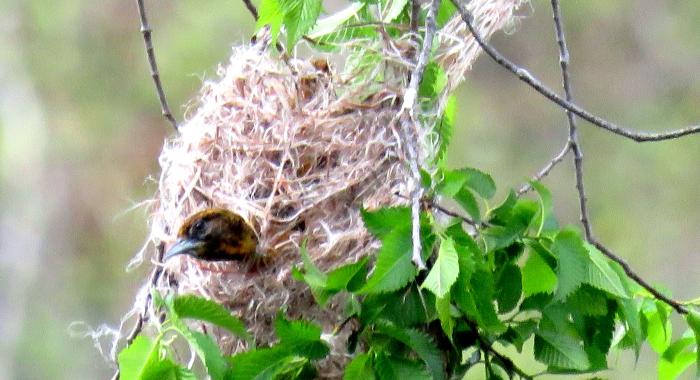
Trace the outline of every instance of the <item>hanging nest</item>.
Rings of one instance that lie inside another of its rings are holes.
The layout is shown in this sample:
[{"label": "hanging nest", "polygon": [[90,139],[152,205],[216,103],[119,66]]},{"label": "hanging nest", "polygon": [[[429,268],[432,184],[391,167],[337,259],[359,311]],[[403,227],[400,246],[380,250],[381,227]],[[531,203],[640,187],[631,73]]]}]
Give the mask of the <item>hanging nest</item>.
[{"label": "hanging nest", "polygon": [[[292,278],[292,268],[301,265],[300,246],[304,243],[313,262],[324,271],[373,253],[378,244],[363,226],[359,210],[406,204],[411,188],[411,174],[404,154],[405,144],[415,144],[421,161],[432,156],[433,144],[425,143],[430,129],[418,124],[409,135],[399,129],[397,116],[401,110],[403,91],[412,67],[410,57],[415,48],[408,38],[400,43],[385,40],[379,43],[383,58],[364,85],[341,77],[321,61],[313,62],[294,58],[282,59],[270,53],[263,43],[236,47],[228,63],[220,67],[218,79],[204,84],[196,109],[180,127],[178,134],[166,142],[159,160],[162,170],[151,221],[151,240],[157,245],[173,241],[178,228],[189,215],[206,208],[222,207],[239,214],[257,232],[263,264],[255,267],[246,262],[202,262],[181,255],[165,263],[168,276],[162,276],[156,287],[178,293],[203,295],[224,305],[245,322],[259,347],[275,343],[273,320],[281,309],[289,319],[304,318],[320,324],[332,347],[330,358],[321,363],[320,375],[329,378],[340,378],[347,359],[345,348],[348,333],[330,334],[342,319],[343,297],[336,297],[323,309],[316,305],[307,285]],[[458,19],[439,32],[438,60],[448,74],[447,93],[456,86],[478,54]],[[486,37],[513,19],[513,10],[522,2],[511,0],[473,0],[469,5]],[[222,332],[215,337],[226,354],[246,350],[246,343]]]}]

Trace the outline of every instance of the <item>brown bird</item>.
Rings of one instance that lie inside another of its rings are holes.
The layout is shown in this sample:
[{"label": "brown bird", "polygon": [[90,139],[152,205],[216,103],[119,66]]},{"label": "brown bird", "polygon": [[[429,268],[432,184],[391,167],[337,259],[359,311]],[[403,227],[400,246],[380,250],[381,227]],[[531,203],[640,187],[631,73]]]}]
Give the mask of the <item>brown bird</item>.
[{"label": "brown bird", "polygon": [[228,210],[220,208],[213,208],[197,212],[186,219],[179,229],[176,242],[168,249],[163,258],[163,262],[180,254],[188,255],[201,260],[212,261],[242,260],[256,255],[258,239],[254,231],[241,216]]}]

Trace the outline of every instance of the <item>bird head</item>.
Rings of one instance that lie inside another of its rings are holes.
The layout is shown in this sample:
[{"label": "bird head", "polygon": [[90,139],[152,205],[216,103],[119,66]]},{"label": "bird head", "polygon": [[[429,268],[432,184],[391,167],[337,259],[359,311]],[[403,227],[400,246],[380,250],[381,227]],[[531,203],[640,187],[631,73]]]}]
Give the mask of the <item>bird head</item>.
[{"label": "bird head", "polygon": [[175,243],[169,247],[163,258],[163,262],[177,255],[187,255],[204,261],[217,261],[240,260],[256,254],[258,239],[254,231],[241,216],[225,209],[215,208],[204,210],[196,213],[187,218],[179,229]]}]

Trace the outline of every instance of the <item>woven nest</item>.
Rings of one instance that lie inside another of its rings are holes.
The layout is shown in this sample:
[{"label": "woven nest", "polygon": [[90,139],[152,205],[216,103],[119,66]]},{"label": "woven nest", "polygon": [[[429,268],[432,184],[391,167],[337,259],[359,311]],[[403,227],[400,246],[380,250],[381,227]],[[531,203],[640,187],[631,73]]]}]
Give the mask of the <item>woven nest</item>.
[{"label": "woven nest", "polygon": [[[279,310],[285,310],[288,318],[303,318],[320,323],[327,336],[342,319],[343,300],[336,297],[324,310],[316,305],[307,286],[291,277],[292,268],[301,264],[299,248],[304,241],[313,262],[324,270],[352,261],[371,253],[378,245],[363,226],[359,210],[404,204],[413,184],[404,153],[405,144],[414,144],[421,160],[431,157],[430,131],[417,123],[410,136],[399,130],[397,114],[401,111],[403,92],[412,64],[404,58],[416,47],[382,40],[380,48],[386,53],[366,86],[344,80],[326,66],[299,59],[280,59],[259,45],[235,47],[229,63],[219,68],[219,80],[204,83],[196,110],[180,128],[179,134],[166,142],[159,160],[162,170],[152,218],[151,238],[156,245],[173,240],[179,225],[190,215],[205,208],[222,207],[241,215],[255,230],[259,238],[258,252],[264,257],[264,264],[254,269],[246,262],[205,263],[182,255],[167,262],[168,279],[163,278],[157,286],[185,294],[200,294],[225,305],[246,323],[259,347],[274,343],[273,321]],[[472,39],[457,20],[452,22],[438,34],[437,58],[448,74],[446,93],[457,85],[478,54]],[[486,37],[513,19],[513,11],[522,2],[517,0],[472,0],[469,5]],[[345,348],[346,334],[329,338],[332,348],[330,359],[323,362],[320,373],[323,377],[338,378],[347,359]],[[225,353],[235,353],[247,348],[244,342],[222,333],[215,336]],[[440,101],[433,112],[437,115],[444,101]]]}]

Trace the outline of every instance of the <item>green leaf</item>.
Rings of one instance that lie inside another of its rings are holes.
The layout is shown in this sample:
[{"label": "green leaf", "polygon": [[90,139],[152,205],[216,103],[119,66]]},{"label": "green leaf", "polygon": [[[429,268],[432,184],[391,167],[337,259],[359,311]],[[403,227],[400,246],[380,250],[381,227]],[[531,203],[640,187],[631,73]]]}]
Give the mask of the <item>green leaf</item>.
[{"label": "green leaf", "polygon": [[340,26],[352,18],[357,16],[358,12],[367,4],[362,2],[353,2],[344,9],[334,13],[331,15],[322,19],[318,20],[315,27],[308,34],[311,39],[318,39],[331,33],[337,31]]},{"label": "green leaf", "polygon": [[442,329],[447,337],[452,341],[453,330],[454,332],[455,321],[451,313],[451,304],[449,294],[444,297],[440,298],[436,298],[435,307]]},{"label": "green leaf", "polygon": [[626,336],[634,349],[637,356],[638,356],[644,338],[644,334],[641,323],[639,306],[637,301],[633,299],[617,299],[619,307],[620,320],[624,325],[626,329]]},{"label": "green leaf", "polygon": [[282,0],[284,5],[285,11],[284,23],[287,33],[287,49],[292,50],[299,39],[306,33],[312,30],[320,14],[321,8],[321,0]]},{"label": "green leaf", "polygon": [[372,369],[371,363],[371,359],[370,355],[366,353],[362,353],[354,358],[346,367],[344,373],[343,380],[375,380],[375,375]]},{"label": "green leaf", "polygon": [[406,6],[409,0],[390,0],[391,3],[385,14],[383,18],[383,23],[390,23],[394,21],[402,12]]},{"label": "green leaf", "polygon": [[363,209],[361,210],[361,214],[365,226],[369,232],[379,239],[383,239],[396,228],[403,227],[411,225],[411,210],[407,207],[393,207],[389,208],[381,208],[376,210],[370,211]]},{"label": "green leaf", "polygon": [[272,44],[276,43],[280,29],[285,17],[285,13],[279,0],[262,0],[258,9],[259,17],[256,26],[259,29],[270,24],[272,40]]},{"label": "green leaf", "polygon": [[228,367],[227,363],[222,354],[218,346],[211,337],[199,332],[189,330],[184,324],[177,328],[179,332],[188,342],[193,350],[204,364],[211,379],[215,380],[219,379],[223,379]]},{"label": "green leaf", "polygon": [[[426,66],[423,77],[418,90],[418,93],[420,97],[432,99],[436,97],[443,89],[447,83],[447,76],[441,66],[432,60]],[[395,0],[398,2],[403,2],[405,6],[406,0]]]},{"label": "green leaf", "polygon": [[517,305],[521,297],[522,291],[522,276],[519,267],[513,263],[509,263],[503,267],[498,277],[496,284],[497,291],[496,294],[496,298],[498,305],[498,312],[502,314],[506,313],[514,309]]},{"label": "green leaf", "polygon": [[587,281],[589,276],[589,271],[588,266],[589,260],[587,252],[579,235],[575,232],[571,230],[565,230],[558,233],[553,244],[552,249],[553,253],[557,256],[558,264],[557,270],[558,284],[555,294],[555,300],[563,301],[575,290],[583,283]]},{"label": "green leaf", "polygon": [[438,10],[438,13],[436,18],[436,22],[439,29],[441,29],[452,17],[456,12],[457,9],[451,1],[442,1]]},{"label": "green leaf", "polygon": [[143,336],[139,335],[134,340],[131,345],[122,350],[118,356],[118,361],[121,378],[126,379],[142,379],[144,374],[153,373],[157,368],[160,361],[159,355],[160,347],[160,340],[152,341]]},{"label": "green leaf", "polygon": [[490,175],[473,168],[464,168],[456,170],[448,170],[444,171],[444,179],[438,187],[438,191],[442,194],[451,197],[455,196],[459,190],[466,187],[472,190],[485,199],[490,199],[495,194],[496,188],[495,183]]},{"label": "green leaf", "polygon": [[590,258],[590,262],[588,266],[588,277],[586,281],[590,285],[607,292],[614,296],[622,298],[628,298],[629,296],[618,275],[610,266],[607,258],[595,247],[587,243],[584,244]]},{"label": "green leaf", "polygon": [[552,197],[550,191],[544,186],[540,182],[534,181],[530,183],[537,192],[539,196],[539,202],[540,208],[538,213],[537,226],[537,237],[541,234],[544,229],[545,225],[545,221],[551,216],[553,207],[552,204]]},{"label": "green leaf", "polygon": [[426,288],[435,294],[439,298],[443,298],[448,292],[457,279],[459,272],[459,268],[458,255],[454,245],[454,241],[448,237],[441,241],[437,259],[423,283],[421,288]]},{"label": "green leaf", "polygon": [[243,322],[238,318],[234,316],[224,307],[213,301],[191,295],[175,297],[173,301],[173,312],[180,318],[189,318],[211,323],[221,327],[229,331],[235,335],[252,343],[252,337],[247,331]]},{"label": "green leaf", "polygon": [[420,363],[413,361],[391,357],[385,354],[379,354],[377,356],[374,368],[380,379],[385,380],[428,380],[432,379],[425,366]]},{"label": "green leaf", "polygon": [[608,314],[608,300],[605,293],[587,285],[583,285],[571,294],[566,301],[566,305],[573,311],[581,315],[594,316],[602,316]]},{"label": "green leaf", "polygon": [[493,209],[489,211],[487,215],[490,222],[497,224],[504,225],[510,218],[511,220],[512,211],[517,202],[518,198],[516,193],[511,189],[507,197],[500,205]]},{"label": "green leaf", "polygon": [[680,375],[696,361],[696,353],[684,351],[680,353],[671,361],[664,359],[659,360],[658,367],[658,380],[670,380],[678,378]]},{"label": "green leaf", "polygon": [[669,362],[673,362],[677,356],[677,355],[681,353],[694,343],[696,342],[694,336],[684,336],[671,344],[662,354],[661,358]]},{"label": "green leaf", "polygon": [[686,316],[686,321],[693,332],[695,337],[696,345],[695,352],[696,350],[696,365],[697,369],[696,374],[696,378],[700,377],[700,313],[694,310],[690,310]]},{"label": "green leaf", "polygon": [[313,323],[304,320],[296,321],[288,321],[280,313],[275,321],[275,331],[277,336],[280,340],[280,346],[299,356],[305,357],[314,360],[320,359],[326,356],[329,352],[329,348],[321,339],[321,328]]},{"label": "green leaf", "polygon": [[494,304],[495,294],[493,274],[487,271],[482,270],[478,270],[471,276],[469,289],[461,294],[455,294],[455,300],[463,311],[474,318],[483,329],[490,333],[499,333],[504,332],[506,328],[497,316]]},{"label": "green leaf", "polygon": [[663,319],[656,308],[649,308],[642,311],[643,320],[643,324],[646,328],[647,341],[652,348],[656,353],[661,355],[670,345],[672,333],[670,321]]},{"label": "green leaf", "polygon": [[343,265],[329,272],[327,276],[327,289],[334,291],[347,290],[351,292],[363,287],[367,272],[367,264],[370,257],[364,257],[356,262]]},{"label": "green leaf", "polygon": [[453,198],[474,220],[475,222],[479,223],[481,220],[481,215],[478,203],[476,199],[466,187],[462,187]]},{"label": "green leaf", "polygon": [[411,230],[410,226],[405,225],[395,229],[388,234],[382,241],[382,246],[378,252],[377,259],[374,270],[364,287],[357,292],[366,294],[388,292],[396,290],[403,287],[416,277],[416,270],[411,260],[412,243]]},{"label": "green leaf", "polygon": [[289,352],[279,347],[274,347],[263,349],[255,349],[237,354],[230,359],[230,363],[231,369],[228,374],[227,379],[236,380],[257,380],[272,379],[293,359]]},{"label": "green leaf", "polygon": [[531,252],[522,270],[522,277],[523,295],[526,297],[538,293],[545,293],[552,294],[557,285],[557,279],[556,275],[549,265],[544,261],[539,253],[535,252]]},{"label": "green leaf", "polygon": [[435,129],[439,139],[439,143],[438,150],[435,157],[436,161],[441,162],[445,159],[448,148],[453,136],[456,119],[457,99],[455,95],[450,95],[447,99],[443,115],[442,116],[438,123],[436,123]]},{"label": "green leaf", "polygon": [[446,375],[444,368],[445,364],[443,358],[442,352],[437,347],[431,337],[420,331],[413,329],[400,328],[391,324],[381,323],[376,326],[377,331],[390,337],[402,343],[412,350],[426,365],[430,371],[434,379],[445,379]]},{"label": "green leaf", "polygon": [[541,362],[553,367],[583,371],[590,367],[587,353],[575,338],[569,335],[544,330],[536,332],[534,350],[536,359]]}]

